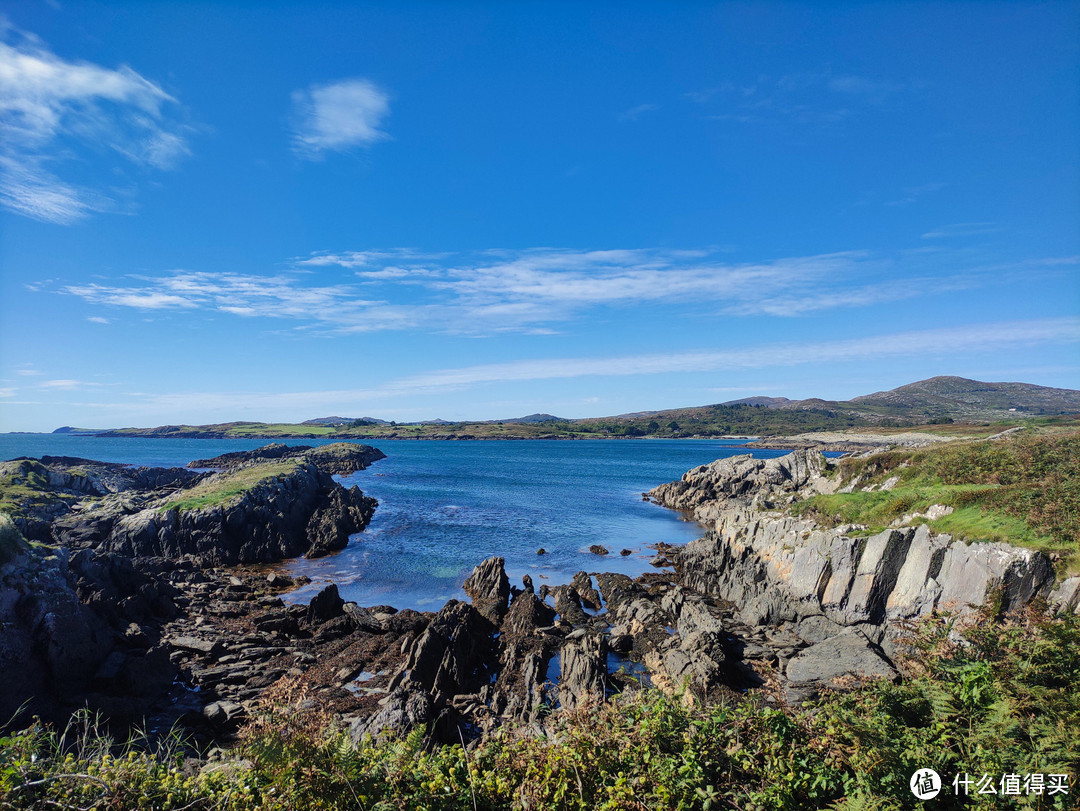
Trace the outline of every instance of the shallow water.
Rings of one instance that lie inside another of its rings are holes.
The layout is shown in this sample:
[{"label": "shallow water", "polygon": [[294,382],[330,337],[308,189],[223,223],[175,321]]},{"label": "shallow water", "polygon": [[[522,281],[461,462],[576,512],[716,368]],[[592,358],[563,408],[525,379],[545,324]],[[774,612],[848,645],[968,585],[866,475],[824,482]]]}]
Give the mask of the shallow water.
[{"label": "shallow water", "polygon": [[[721,457],[749,453],[734,440],[453,441],[396,441],[372,442],[389,457],[341,481],[380,500],[371,525],[338,554],[317,560],[294,560],[281,565],[288,574],[312,577],[313,583],[291,596],[304,601],[326,582],[336,582],[343,597],[365,605],[385,604],[422,610],[438,609],[450,598],[464,598],[460,585],[475,564],[492,555],[503,555],[512,584],[519,584],[523,574],[530,574],[536,586],[567,582],[576,571],[612,571],[635,575],[647,570],[654,553],[648,546],[658,542],[682,544],[701,536],[700,528],[668,510],[643,501],[640,493],[658,484],[678,478],[688,469]],[[59,435],[0,435],[0,457],[64,455],[134,464],[168,466],[266,444],[263,440],[117,439]],[[601,557],[587,551],[593,543],[606,547],[612,553]],[[754,450],[755,457],[774,457],[785,452]],[[317,440],[288,440],[289,444],[326,444]]]}]

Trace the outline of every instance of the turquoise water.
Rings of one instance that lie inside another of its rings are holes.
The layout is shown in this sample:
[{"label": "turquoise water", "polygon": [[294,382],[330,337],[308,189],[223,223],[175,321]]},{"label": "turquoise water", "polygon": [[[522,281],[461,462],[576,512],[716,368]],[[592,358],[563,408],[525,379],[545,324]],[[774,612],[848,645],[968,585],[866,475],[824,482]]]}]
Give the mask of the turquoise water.
[{"label": "turquoise water", "polygon": [[[750,452],[732,440],[450,441],[372,441],[388,456],[368,469],[341,479],[346,486],[355,485],[380,501],[371,525],[338,554],[317,560],[296,560],[281,565],[287,573],[308,575],[314,582],[293,597],[302,601],[327,582],[336,582],[344,598],[366,605],[383,604],[427,610],[437,609],[448,599],[462,597],[460,585],[475,564],[492,555],[505,556],[512,584],[530,573],[536,585],[567,582],[576,571],[613,571],[636,575],[648,569],[654,542],[681,544],[700,536],[700,528],[670,511],[643,501],[640,493],[660,483],[676,479],[689,469],[718,458]],[[170,466],[264,444],[261,440],[156,439],[115,439],[58,435],[0,435],[0,460],[19,456],[64,455],[142,465]],[[602,558],[587,551],[591,544],[605,545],[612,553]],[[785,452],[754,450],[755,457],[780,456]],[[319,441],[288,440],[289,444],[325,444]]]}]

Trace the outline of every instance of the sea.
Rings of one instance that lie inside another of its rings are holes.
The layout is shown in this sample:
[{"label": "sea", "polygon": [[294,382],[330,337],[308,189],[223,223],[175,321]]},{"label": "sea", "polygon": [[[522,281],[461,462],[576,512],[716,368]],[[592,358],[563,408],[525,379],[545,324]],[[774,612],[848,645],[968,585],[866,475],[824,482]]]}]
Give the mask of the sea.
[{"label": "sea", "polygon": [[[329,582],[337,583],[341,596],[365,606],[384,605],[427,611],[439,609],[449,598],[465,599],[461,584],[475,565],[494,554],[504,557],[510,582],[518,586],[528,573],[536,585],[567,583],[576,571],[610,571],[635,576],[650,569],[656,543],[681,545],[702,536],[702,528],[682,515],[643,500],[642,492],[719,458],[748,453],[758,458],[780,457],[787,451],[744,448],[741,440],[639,439],[635,440],[371,441],[388,456],[365,470],[338,479],[346,486],[354,485],[380,502],[369,528],[353,536],[344,551],[319,559],[285,561],[273,569],[292,576],[306,575],[312,582],[287,596],[293,602],[306,601]],[[0,434],[0,458],[66,456],[143,466],[183,466],[193,460],[261,446],[268,440],[111,438],[57,434]],[[320,445],[333,440],[283,440],[292,445]],[[600,557],[588,549],[597,543],[611,552]]]}]

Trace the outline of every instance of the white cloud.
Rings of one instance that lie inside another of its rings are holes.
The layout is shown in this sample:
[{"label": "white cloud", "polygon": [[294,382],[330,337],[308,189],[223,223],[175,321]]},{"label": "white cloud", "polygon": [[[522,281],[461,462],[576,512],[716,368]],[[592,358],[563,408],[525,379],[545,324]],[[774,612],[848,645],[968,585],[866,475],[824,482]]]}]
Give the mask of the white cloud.
[{"label": "white cloud", "polygon": [[449,369],[403,378],[390,386],[401,392],[452,389],[485,383],[584,377],[743,370],[869,360],[903,356],[951,355],[969,351],[992,352],[1004,348],[1080,342],[1080,318],[1058,318],[976,325],[862,337],[848,340],[813,343],[763,345],[729,350],[709,350],[599,358],[556,358]]},{"label": "white cloud", "polygon": [[58,390],[76,390],[92,384],[88,384],[81,381],[69,379],[58,379],[54,380],[49,380],[38,384],[38,388]]},{"label": "white cloud", "polygon": [[[490,384],[589,377],[632,376],[695,372],[737,371],[890,360],[898,357],[955,359],[974,354],[992,356],[1004,349],[1031,348],[1080,342],[1080,318],[1058,318],[979,324],[938,329],[874,335],[845,340],[810,343],[763,344],[749,347],[605,357],[563,357],[445,369],[404,377],[367,388],[293,392],[218,392],[128,393],[138,403],[100,404],[109,409],[184,415],[196,410],[235,415],[242,409],[256,409],[264,414],[301,413],[325,409],[346,411],[401,398],[409,399]],[[598,402],[596,397],[588,397],[584,403]]]},{"label": "white cloud", "polygon": [[922,239],[939,239],[983,235],[997,232],[1001,229],[993,222],[966,222],[952,224],[939,227],[923,234]]},{"label": "white cloud", "polygon": [[110,320],[104,317],[98,316],[88,316],[87,319],[89,321],[100,324],[109,324]]},{"label": "white cloud", "polygon": [[[816,312],[867,307],[1004,282],[1016,272],[1054,271],[1056,264],[1074,262],[1075,258],[1029,260],[1011,265],[959,270],[949,256],[885,256],[853,251],[752,263],[731,263],[710,250],[619,250],[571,251],[546,248],[521,251],[488,251],[430,259],[411,251],[376,251],[321,255],[301,261],[296,272],[265,275],[179,271],[160,278],[134,278],[117,285],[98,283],[66,286],[60,290],[99,305],[161,312],[208,311],[237,316],[296,320],[304,328],[323,333],[345,334],[408,329],[465,334],[553,334],[556,327],[598,308],[631,308],[660,305],[679,305],[683,314],[796,317]],[[335,264],[351,272],[342,283],[322,284],[309,267],[328,268]]]},{"label": "white cloud", "polygon": [[[47,49],[37,38],[7,29],[0,33],[7,41],[0,42],[0,204],[30,218],[61,224],[71,223],[92,213],[114,209],[114,201],[98,190],[74,185],[59,177],[63,161],[104,150],[123,157],[126,162],[161,169],[171,168],[189,151],[178,124],[169,120],[164,109],[176,106],[176,100],[160,87],[125,65],[114,70],[89,63],[65,61]],[[123,163],[119,161],[110,168],[120,172]]]},{"label": "white cloud", "polygon": [[358,146],[368,146],[389,136],[380,129],[389,113],[389,96],[369,80],[354,78],[294,91],[292,101],[297,121],[293,140],[294,150],[303,157],[318,158],[327,150],[342,151]]}]

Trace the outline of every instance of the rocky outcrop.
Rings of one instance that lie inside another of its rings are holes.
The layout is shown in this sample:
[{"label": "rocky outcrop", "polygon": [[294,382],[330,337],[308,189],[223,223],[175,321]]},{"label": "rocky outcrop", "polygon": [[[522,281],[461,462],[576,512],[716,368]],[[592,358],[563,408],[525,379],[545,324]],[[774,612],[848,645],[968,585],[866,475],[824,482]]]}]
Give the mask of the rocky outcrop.
[{"label": "rocky outcrop", "polygon": [[367,527],[377,503],[354,486],[347,489],[333,479],[334,473],[350,473],[363,468],[383,453],[370,447],[341,443],[314,449],[276,445],[240,454],[229,454],[223,464],[228,470],[214,474],[181,469],[133,468],[60,456],[0,463],[0,484],[19,496],[14,522],[29,538],[74,549],[95,548],[133,558],[194,556],[207,565],[268,562],[304,555],[314,558],[345,547],[350,536]]},{"label": "rocky outcrop", "polygon": [[301,555],[316,557],[346,546],[350,534],[361,531],[369,522],[376,506],[375,500],[367,497],[355,486],[347,490],[308,461],[288,472],[256,484],[225,503],[204,507],[176,508],[167,502],[160,506],[156,504],[116,519],[102,545],[108,550],[133,557],[194,555],[209,566],[257,562],[271,562]]},{"label": "rocky outcrop", "polygon": [[[842,675],[895,676],[891,663],[898,623],[941,611],[965,614],[995,598],[1003,612],[1048,595],[1055,579],[1051,562],[1043,553],[999,543],[966,544],[933,532],[925,525],[893,528],[867,537],[850,528],[822,529],[813,522],[771,510],[811,493],[832,492],[838,486],[820,453],[803,451],[767,461],[737,456],[694,469],[675,482],[657,487],[647,495],[660,504],[689,512],[709,529],[703,538],[671,553],[679,580],[686,588],[731,603],[736,621],[750,628],[770,627],[789,630],[799,651],[792,657],[776,657],[780,673],[795,687],[794,698],[803,695],[802,687],[830,683]],[[1064,605],[1075,595],[1067,589],[1059,592]]]},{"label": "rocky outcrop", "polygon": [[194,460],[188,464],[188,468],[205,469],[232,470],[253,462],[298,458],[313,462],[323,471],[332,475],[348,475],[365,469],[374,462],[386,457],[379,449],[370,446],[344,442],[315,447],[303,445],[288,445],[284,443],[272,443],[251,451],[232,452],[208,459]]},{"label": "rocky outcrop", "polygon": [[717,510],[739,505],[763,509],[790,503],[794,494],[811,490],[815,492],[833,492],[837,486],[831,477],[827,459],[819,452],[798,451],[785,456],[769,459],[757,459],[749,455],[729,457],[690,470],[677,481],[660,485],[644,495],[662,506],[692,514],[695,520],[707,525],[718,515]]}]

